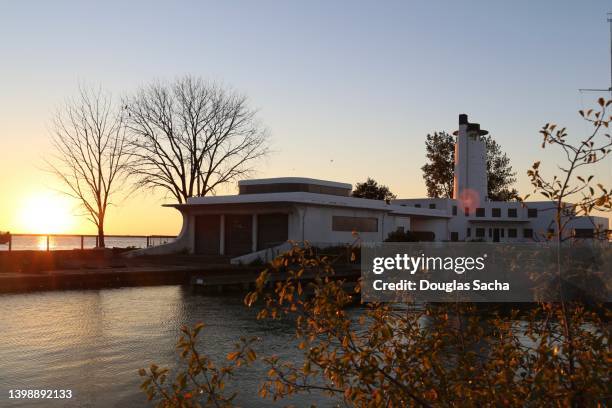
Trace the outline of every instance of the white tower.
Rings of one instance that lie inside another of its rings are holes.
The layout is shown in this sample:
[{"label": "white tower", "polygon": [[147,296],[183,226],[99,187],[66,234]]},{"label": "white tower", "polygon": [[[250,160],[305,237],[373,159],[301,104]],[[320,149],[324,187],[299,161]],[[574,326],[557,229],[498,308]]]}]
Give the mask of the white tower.
[{"label": "white tower", "polygon": [[474,208],[487,199],[487,182],[486,151],[485,142],[481,137],[489,133],[485,130],[481,130],[479,124],[475,123],[469,123],[467,114],[459,114],[459,130],[453,133],[456,137],[455,152],[454,189],[453,198],[463,201],[465,206]]}]

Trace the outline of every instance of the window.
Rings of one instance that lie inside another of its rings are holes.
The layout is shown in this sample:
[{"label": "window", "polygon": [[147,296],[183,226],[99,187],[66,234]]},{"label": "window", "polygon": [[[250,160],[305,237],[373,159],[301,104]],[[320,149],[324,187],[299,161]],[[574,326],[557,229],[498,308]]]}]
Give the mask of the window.
[{"label": "window", "polygon": [[454,242],[459,240],[458,233],[459,232],[451,232],[451,241],[453,241]]},{"label": "window", "polygon": [[594,236],[594,230],[592,229],[575,229],[574,232],[574,237],[577,238],[593,238]]},{"label": "window", "polygon": [[429,205],[429,209],[436,209],[436,204],[434,203],[430,203]]},{"label": "window", "polygon": [[517,209],[515,208],[508,208],[507,216],[510,218],[517,218]]},{"label": "window", "polygon": [[484,238],[485,236],[485,229],[483,228],[476,228],[476,237],[480,238]]},{"label": "window", "polygon": [[537,218],[538,214],[538,212],[537,208],[529,208],[528,211],[528,218]]},{"label": "window", "polygon": [[497,218],[501,217],[501,209],[499,208],[493,208],[492,211],[492,217],[496,217]]},{"label": "window", "polygon": [[505,228],[501,228],[500,230],[500,234],[501,238],[504,238],[505,236]]},{"label": "window", "polygon": [[469,216],[470,214],[470,209],[469,207],[465,207],[464,210],[464,212],[465,216]]},{"label": "window", "polygon": [[421,208],[421,204],[418,204],[418,203],[414,205],[416,208]]},{"label": "window", "polygon": [[452,215],[456,216],[457,214],[457,207],[458,206],[454,205],[452,207]]},{"label": "window", "polygon": [[250,194],[272,193],[285,192],[308,192],[320,194],[344,196],[350,196],[350,189],[346,189],[341,187],[335,187],[304,183],[274,183],[270,184],[259,184],[239,185],[239,195]]},{"label": "window", "polygon": [[485,209],[483,208],[476,208],[476,216],[479,217],[484,217],[485,215]]},{"label": "window", "polygon": [[511,238],[516,238],[517,236],[517,229],[515,228],[509,228],[508,231],[508,237]]},{"label": "window", "polygon": [[533,238],[533,230],[528,228],[525,228],[523,231],[523,237],[526,238]]},{"label": "window", "polygon": [[471,228],[467,228],[466,235],[468,237],[472,236],[471,235]]},{"label": "window", "polygon": [[378,232],[378,218],[362,217],[336,216],[332,216],[332,231],[345,231],[352,232],[350,231],[367,232]]}]

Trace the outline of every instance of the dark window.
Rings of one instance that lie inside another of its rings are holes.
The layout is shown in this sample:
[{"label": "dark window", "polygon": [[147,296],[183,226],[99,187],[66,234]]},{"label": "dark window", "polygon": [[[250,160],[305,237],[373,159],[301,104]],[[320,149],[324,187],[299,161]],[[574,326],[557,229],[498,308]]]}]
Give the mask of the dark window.
[{"label": "dark window", "polygon": [[488,236],[491,237],[492,237],[493,233],[492,228],[489,228],[488,231]]},{"label": "dark window", "polygon": [[220,215],[199,215],[195,217],[195,254],[214,255],[220,255]]},{"label": "dark window", "polygon": [[484,217],[485,215],[485,209],[483,208],[476,208],[476,216],[479,217]]},{"label": "dark window", "polygon": [[501,217],[501,209],[499,208],[493,208],[492,211],[492,217],[496,217],[497,218]]},{"label": "dark window", "polygon": [[476,237],[480,238],[484,238],[485,236],[485,229],[483,228],[476,228]]},{"label": "dark window", "polygon": [[469,207],[465,207],[464,210],[464,214],[465,216],[469,216],[470,215],[470,211]]},{"label": "dark window", "polygon": [[528,210],[528,218],[537,218],[538,214],[538,209],[536,208],[531,208],[529,209]]},{"label": "dark window", "polygon": [[225,254],[229,256],[238,256],[252,252],[252,215],[240,214],[225,214]]},{"label": "dark window", "polygon": [[257,217],[257,249],[260,250],[273,247],[285,243],[288,238],[288,215],[276,213],[277,214],[259,214]]},{"label": "dark window", "polygon": [[508,217],[512,218],[516,218],[517,216],[517,209],[515,208],[509,208],[508,211]]},{"label": "dark window", "polygon": [[287,192],[308,192],[320,194],[346,196],[350,196],[350,190],[345,188],[303,183],[271,183],[267,184],[255,184],[239,185],[239,195],[250,194],[274,193]]},{"label": "dark window", "polygon": [[434,203],[430,203],[429,206],[430,209],[436,209],[436,204]]},{"label": "dark window", "polygon": [[454,205],[452,207],[452,215],[456,216],[457,214],[457,207],[458,206]]},{"label": "dark window", "polygon": [[468,237],[472,236],[471,235],[471,228],[467,228],[466,235]]},{"label": "dark window", "polygon": [[332,231],[347,231],[370,232],[378,232],[378,218],[362,217],[334,216],[332,218]]},{"label": "dark window", "polygon": [[501,228],[500,231],[501,237],[504,238],[505,234],[505,228]]},{"label": "dark window", "polygon": [[451,241],[458,241],[459,239],[458,232],[451,232]]},{"label": "dark window", "polygon": [[523,231],[523,237],[526,238],[532,238],[533,236],[533,230],[531,229],[525,228]]},{"label": "dark window", "polygon": [[421,206],[421,204],[416,204],[414,205],[416,208],[420,208]]},{"label": "dark window", "polygon": [[592,229],[575,229],[574,232],[574,237],[577,238],[593,238],[594,236],[594,230]]},{"label": "dark window", "polygon": [[508,231],[508,237],[511,238],[516,238],[517,236],[517,229],[515,228],[509,228]]}]

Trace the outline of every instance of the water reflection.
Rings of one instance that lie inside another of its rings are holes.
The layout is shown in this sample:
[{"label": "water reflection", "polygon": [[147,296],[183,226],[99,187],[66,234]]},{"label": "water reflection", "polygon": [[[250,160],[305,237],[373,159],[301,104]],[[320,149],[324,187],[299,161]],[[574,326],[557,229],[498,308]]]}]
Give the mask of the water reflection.
[{"label": "water reflection", "polygon": [[[172,367],[177,365],[177,355],[174,348],[181,325],[205,321],[208,328],[203,335],[203,346],[216,360],[223,358],[240,336],[257,336],[263,339],[257,349],[291,359],[295,354],[295,341],[291,324],[287,322],[256,321],[254,317],[256,311],[244,308],[241,296],[222,297],[195,295],[185,288],[178,286],[130,288],[84,291],[49,292],[0,296],[0,406],[32,406],[36,407],[61,406],[146,406],[144,395],[137,389],[140,381],[136,370],[153,362]],[[257,366],[239,371],[234,383],[240,390],[239,403],[244,406],[269,406],[270,402],[254,397],[265,367]],[[9,389],[72,389],[75,397],[72,401],[19,401],[6,399]],[[313,398],[309,396],[308,400],[294,401],[303,406]]]}]

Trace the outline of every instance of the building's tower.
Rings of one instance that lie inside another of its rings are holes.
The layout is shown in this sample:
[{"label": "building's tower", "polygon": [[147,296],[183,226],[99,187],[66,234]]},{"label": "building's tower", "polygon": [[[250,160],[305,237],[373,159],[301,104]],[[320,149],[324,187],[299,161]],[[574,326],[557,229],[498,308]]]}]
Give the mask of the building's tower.
[{"label": "building's tower", "polygon": [[461,200],[465,202],[464,206],[476,206],[487,199],[487,182],[486,151],[485,142],[481,137],[489,133],[485,130],[481,130],[479,124],[475,123],[469,123],[467,114],[459,114],[459,130],[453,133],[456,135],[455,154],[454,189],[453,198]]}]

